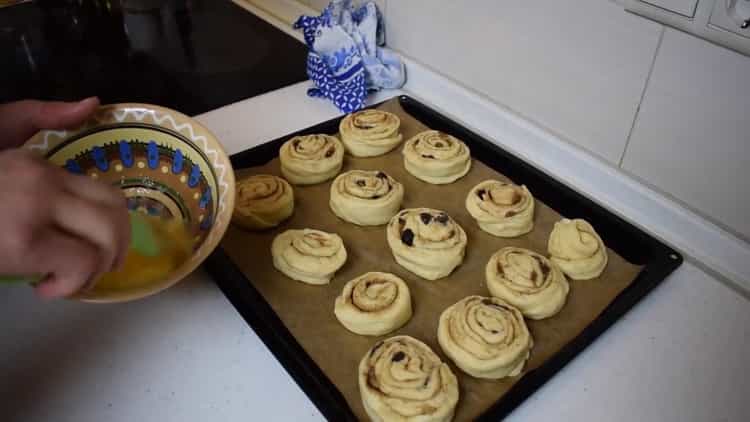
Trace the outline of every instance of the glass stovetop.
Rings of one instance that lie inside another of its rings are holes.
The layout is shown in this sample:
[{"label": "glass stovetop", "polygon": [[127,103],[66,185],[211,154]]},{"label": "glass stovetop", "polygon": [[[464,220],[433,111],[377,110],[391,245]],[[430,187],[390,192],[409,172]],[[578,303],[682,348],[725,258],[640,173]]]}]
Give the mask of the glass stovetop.
[{"label": "glass stovetop", "polygon": [[144,102],[162,105],[193,115],[307,79],[305,72],[306,47],[296,40],[228,0],[37,0],[32,2],[0,9],[0,102],[26,98],[74,100],[97,94],[103,103],[124,102]]}]

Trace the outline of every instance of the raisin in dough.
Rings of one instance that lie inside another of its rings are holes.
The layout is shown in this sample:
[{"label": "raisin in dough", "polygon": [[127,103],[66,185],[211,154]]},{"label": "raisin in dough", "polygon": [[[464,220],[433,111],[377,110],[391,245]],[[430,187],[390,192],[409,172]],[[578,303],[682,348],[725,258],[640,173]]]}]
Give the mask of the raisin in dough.
[{"label": "raisin in dough", "polygon": [[322,134],[295,136],[284,143],[280,149],[279,156],[283,176],[291,183],[297,185],[308,185],[320,183],[335,177],[341,170],[343,163],[344,148],[340,141],[335,137]]},{"label": "raisin in dough", "polygon": [[607,264],[608,258],[606,247],[600,237],[589,223],[582,219],[564,219],[555,223],[548,242],[548,250],[552,261],[559,266],[564,273],[574,280],[585,280],[595,278],[601,275]]},{"label": "raisin in dough", "polygon": [[354,157],[370,157],[383,155],[396,148],[402,140],[402,136],[400,132],[400,118],[394,114],[376,109],[368,109],[347,115],[340,123],[339,130],[342,141],[346,149]]},{"label": "raisin in dough", "polygon": [[453,182],[467,174],[471,167],[470,149],[460,140],[450,135],[434,130],[429,130],[417,134],[406,142],[403,149],[404,162],[406,170],[412,175],[425,182],[433,184],[448,184]]},{"label": "raisin in dough", "polygon": [[284,179],[271,175],[260,174],[262,175],[254,175],[240,179],[236,182],[236,200],[232,218],[235,223],[249,230],[261,230],[271,228],[276,226],[291,216],[294,208],[294,196],[292,187]]},{"label": "raisin in dough", "polygon": [[375,344],[359,363],[358,378],[360,393],[365,410],[372,421],[379,422],[391,421],[410,422],[447,422],[452,420],[459,397],[458,381],[448,365],[442,361],[425,343],[408,336],[395,336]]},{"label": "raisin in dough", "polygon": [[545,257],[530,250],[514,247],[505,247],[496,252],[490,259],[486,267],[486,276],[487,286],[492,296],[499,298],[520,310],[525,317],[536,320],[547,318],[557,314],[563,307],[566,301],[569,290],[569,285],[560,269]]},{"label": "raisin in dough", "polygon": [[406,269],[423,278],[430,280],[434,280],[447,276],[462,263],[467,243],[467,237],[465,231],[446,212],[427,208],[404,209],[393,217],[387,227],[387,240],[397,262]]},{"label": "raisin in dough", "polygon": [[410,292],[408,287],[402,279],[390,273],[376,272],[369,272],[346,283],[341,294],[335,301],[334,313],[338,320],[349,330],[357,334],[377,336],[389,333],[403,326],[412,317],[412,309]]},{"label": "raisin in dough", "polygon": [[526,187],[493,180],[488,180],[480,183],[469,191],[466,200],[466,209],[478,223],[479,227],[484,231],[498,237],[516,237],[532,231],[534,224],[534,199]]},{"label": "raisin in dough", "polygon": [[400,209],[404,194],[403,185],[382,171],[352,170],[338,176],[331,185],[329,205],[334,213],[341,219],[362,226],[373,226],[386,224]]},{"label": "raisin in dough", "polygon": [[459,368],[473,377],[489,379],[498,379],[519,374],[523,368],[533,346],[533,340],[520,311],[500,299],[477,296],[469,296],[446,309],[440,316],[438,330],[438,341],[443,351]]},{"label": "raisin in dough", "polygon": [[289,277],[296,280],[311,284],[328,284],[336,271],[343,266],[347,258],[347,253],[342,240],[338,235],[310,229],[302,230],[287,230],[274,238],[271,249],[274,267]]}]

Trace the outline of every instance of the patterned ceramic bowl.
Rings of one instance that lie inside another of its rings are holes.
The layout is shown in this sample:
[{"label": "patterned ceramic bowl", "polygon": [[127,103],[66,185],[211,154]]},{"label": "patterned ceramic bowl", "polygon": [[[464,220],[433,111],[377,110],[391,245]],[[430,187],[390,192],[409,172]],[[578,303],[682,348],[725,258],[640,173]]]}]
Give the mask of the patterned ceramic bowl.
[{"label": "patterned ceramic bowl", "polygon": [[142,286],[107,290],[96,287],[79,298],[86,301],[109,302],[132,300],[154,294],[175,284],[195,269],[216,247],[227,229],[234,205],[235,185],[234,175],[229,159],[219,143],[207,129],[187,116],[169,109],[151,105],[127,103],[101,106],[90,120],[77,129],[65,131],[43,131],[34,136],[25,147],[73,173],[82,174],[119,187],[125,192],[128,208],[150,214],[178,218],[184,221],[195,241],[195,248],[192,257],[161,282]]}]

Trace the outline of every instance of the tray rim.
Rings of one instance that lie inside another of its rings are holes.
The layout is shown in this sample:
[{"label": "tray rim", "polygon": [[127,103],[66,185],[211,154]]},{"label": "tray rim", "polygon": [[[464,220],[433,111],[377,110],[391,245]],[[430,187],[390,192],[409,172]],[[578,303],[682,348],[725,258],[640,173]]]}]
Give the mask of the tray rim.
[{"label": "tray rim", "polygon": [[[634,281],[611,302],[599,316],[559,351],[537,368],[526,373],[507,393],[484,412],[477,420],[484,421],[501,419],[510,413],[630,310],[682,264],[683,258],[681,254],[658,239],[600,205],[585,195],[473,131],[408,95],[401,95],[396,98],[407,113],[436,121],[438,126],[449,126],[451,132],[462,132],[468,145],[476,144],[509,161],[522,170],[542,179],[553,190],[572,197],[587,209],[604,215],[628,234],[637,236],[650,251],[650,255]],[[327,420],[358,420],[343,396],[289,331],[269,304],[248,278],[239,270],[220,245],[206,261],[206,269],[231,303]],[[233,163],[248,160],[250,156],[267,161],[279,155],[277,145],[295,135],[320,131],[331,126],[338,127],[338,123],[344,116],[334,118],[294,132],[234,154],[230,157]],[[496,170],[498,169],[484,160],[490,157],[472,156]],[[373,108],[393,99],[366,107]]]}]

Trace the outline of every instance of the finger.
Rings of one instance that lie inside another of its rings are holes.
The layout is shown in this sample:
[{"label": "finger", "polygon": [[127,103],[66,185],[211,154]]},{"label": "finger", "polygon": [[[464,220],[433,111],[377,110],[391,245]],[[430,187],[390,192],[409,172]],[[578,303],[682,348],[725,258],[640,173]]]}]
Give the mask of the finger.
[{"label": "finger", "polygon": [[90,97],[77,102],[40,102],[33,120],[38,129],[64,129],[74,127],[84,123],[86,119],[94,113],[100,103],[98,97]]},{"label": "finger", "polygon": [[97,248],[103,268],[107,271],[114,269],[119,263],[119,257],[127,251],[128,244],[127,233],[129,229],[123,229],[123,225],[127,228],[128,220],[122,221],[124,209],[105,207],[98,204],[67,193],[61,193],[53,200],[53,218],[56,225],[60,230],[83,239]]},{"label": "finger", "polygon": [[66,191],[82,199],[102,206],[108,209],[108,214],[112,227],[115,231],[116,239],[118,243],[115,246],[118,251],[114,261],[114,267],[118,268],[124,263],[130,242],[130,225],[125,196],[123,195],[122,191],[98,181],[93,180],[85,176],[73,175],[61,170],[62,175],[60,177]]},{"label": "finger", "polygon": [[106,206],[122,208],[126,208],[126,200],[124,195],[121,190],[100,181],[95,180],[83,175],[72,174],[60,167],[56,167],[55,170],[58,174],[58,180],[62,183],[65,190],[87,200]]},{"label": "finger", "polygon": [[44,234],[43,239],[39,241],[29,259],[29,263],[40,269],[41,273],[50,275],[35,287],[37,294],[44,298],[56,298],[69,296],[87,287],[103,273],[99,260],[97,248],[83,240],[57,230],[49,230]]},{"label": "finger", "polygon": [[78,102],[48,102],[33,100],[26,100],[0,105],[0,133],[3,133],[3,143],[2,148],[16,147],[21,145],[38,131],[45,129],[67,129],[81,124],[95,111],[99,104],[98,98],[92,97]]}]

